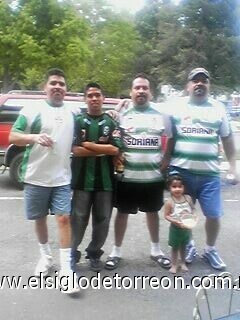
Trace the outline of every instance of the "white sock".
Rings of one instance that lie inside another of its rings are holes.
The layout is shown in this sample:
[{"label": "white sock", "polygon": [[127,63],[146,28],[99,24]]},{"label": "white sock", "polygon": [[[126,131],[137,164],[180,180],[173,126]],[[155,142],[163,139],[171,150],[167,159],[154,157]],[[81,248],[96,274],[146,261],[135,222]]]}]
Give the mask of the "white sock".
[{"label": "white sock", "polygon": [[113,257],[118,257],[120,258],[122,256],[121,247],[116,246],[114,245],[112,249],[112,251],[110,255],[108,256]]},{"label": "white sock", "polygon": [[39,243],[39,245],[41,256],[46,256],[46,255],[51,257],[52,255],[50,246],[48,242],[44,244]]},{"label": "white sock", "polygon": [[71,248],[60,248],[60,264],[61,270],[67,270],[67,271],[71,270]]},{"label": "white sock", "polygon": [[164,254],[161,249],[160,247],[160,243],[158,241],[157,243],[151,242],[151,256],[155,256],[164,255]]},{"label": "white sock", "polygon": [[209,252],[215,249],[215,246],[212,246],[206,245],[205,250],[207,252]]}]

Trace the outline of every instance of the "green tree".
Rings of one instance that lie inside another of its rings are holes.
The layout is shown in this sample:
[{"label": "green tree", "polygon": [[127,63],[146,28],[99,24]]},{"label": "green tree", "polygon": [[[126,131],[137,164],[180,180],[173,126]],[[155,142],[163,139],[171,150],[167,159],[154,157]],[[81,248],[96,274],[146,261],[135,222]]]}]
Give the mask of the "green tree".
[{"label": "green tree", "polygon": [[132,17],[128,16],[121,17],[121,15],[113,13],[111,7],[106,5],[105,1],[82,1],[80,6],[77,1],[37,0],[20,0],[14,4],[10,1],[0,1],[1,31],[4,36],[0,38],[0,55],[2,63],[0,71],[0,76],[3,82],[4,91],[14,88],[23,88],[34,89],[38,88],[43,75],[48,67],[58,66],[64,69],[68,78],[69,90],[81,91],[88,80],[97,80],[105,87],[107,95],[119,95],[125,87],[134,67],[134,62],[139,43],[139,38]]},{"label": "green tree", "polygon": [[[195,40],[195,51],[200,52],[204,60],[200,60],[204,66],[208,68],[211,74],[216,87],[235,88],[239,86],[240,56],[240,31],[239,27],[240,13],[240,5],[238,1],[234,0],[217,0],[211,1],[201,0],[196,3],[194,0],[185,0],[183,3],[184,23],[184,27],[191,30]],[[193,59],[191,66],[196,65],[199,60]],[[203,37],[202,41],[198,42],[198,32]]]},{"label": "green tree", "polygon": [[119,14],[113,12],[111,7],[104,1],[82,1],[80,6],[79,4],[75,5],[80,15],[88,21],[91,27],[90,38],[90,53],[87,60],[85,62],[82,79],[98,81],[102,85],[105,90],[107,95],[112,96],[117,96],[129,90],[129,83],[134,71],[135,60],[140,44],[139,34],[136,30],[133,17],[129,15],[124,15],[123,17]]},{"label": "green tree", "polygon": [[149,1],[148,7],[138,14],[137,19],[137,25],[140,32],[144,38],[147,45],[148,50],[143,53],[139,60],[144,60],[144,66],[145,72],[149,73],[153,78],[156,87],[164,83],[172,84],[178,88],[183,87],[186,81],[186,76],[190,69],[197,66],[203,66],[209,69],[214,81],[215,88],[226,88],[226,90],[239,86],[240,56],[240,37],[239,26],[238,22],[240,18],[239,3],[235,0],[201,0],[197,1],[193,0],[182,0],[179,6],[175,6],[171,1],[159,1]]},{"label": "green tree", "polygon": [[12,32],[15,20],[14,14],[8,5],[5,1],[1,1],[0,4],[0,56],[1,64],[0,68],[3,91],[7,88],[10,81],[13,82],[17,80],[10,76],[14,69],[14,61],[18,60],[18,54],[16,49],[15,51],[17,41],[18,41]]},{"label": "green tree", "polygon": [[94,53],[88,63],[88,75],[89,79],[94,79],[102,84],[108,95],[116,95],[122,92],[126,88],[126,84],[134,71],[134,62],[137,52],[137,48],[139,44],[138,35],[135,30],[133,25],[120,20],[110,21],[109,20],[99,26],[98,29],[98,33],[95,33],[92,38],[92,49]]},{"label": "green tree", "polygon": [[43,0],[39,1],[35,0],[30,0],[26,1],[20,1],[17,7],[11,8],[4,2],[0,2],[0,14],[7,16],[8,12],[8,19],[1,20],[3,35],[0,40],[0,47],[2,67],[3,90],[6,91],[14,86],[18,83],[18,86],[32,89],[37,87],[41,81],[42,75],[48,67],[57,66],[63,68],[69,77],[70,89],[74,84],[77,72],[80,72],[82,65],[88,54],[88,25],[77,14],[74,8],[63,4],[59,4],[57,0]]}]

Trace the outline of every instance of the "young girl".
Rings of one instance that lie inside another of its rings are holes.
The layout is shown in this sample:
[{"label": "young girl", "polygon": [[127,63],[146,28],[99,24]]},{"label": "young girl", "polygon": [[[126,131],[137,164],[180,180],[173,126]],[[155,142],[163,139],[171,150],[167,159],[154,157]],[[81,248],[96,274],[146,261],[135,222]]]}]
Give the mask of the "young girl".
[{"label": "young girl", "polygon": [[172,266],[169,271],[174,274],[177,272],[178,264],[178,254],[180,254],[181,262],[180,266],[182,271],[187,271],[188,269],[185,263],[185,247],[189,241],[191,233],[190,229],[186,228],[183,224],[181,220],[181,216],[186,213],[193,214],[196,219],[196,215],[194,213],[194,206],[192,200],[190,196],[184,194],[184,186],[182,178],[178,175],[171,175],[168,180],[168,188],[170,192],[170,198],[166,202],[164,206],[164,215],[167,220],[171,223],[169,231],[169,244],[172,248],[171,254],[171,258]]}]

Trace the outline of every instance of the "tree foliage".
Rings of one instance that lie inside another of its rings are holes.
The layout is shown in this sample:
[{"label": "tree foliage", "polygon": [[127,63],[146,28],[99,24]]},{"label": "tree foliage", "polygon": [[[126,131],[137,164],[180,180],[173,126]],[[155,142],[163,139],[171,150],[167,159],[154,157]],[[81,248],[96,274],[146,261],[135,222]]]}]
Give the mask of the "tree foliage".
[{"label": "tree foliage", "polygon": [[[82,18],[84,18],[89,24],[91,28],[89,39],[90,43],[90,53],[85,62],[84,69],[81,74],[83,78],[78,81],[83,87],[86,81],[98,81],[105,89],[107,95],[112,96],[120,95],[126,88],[126,82],[128,84],[134,70],[134,63],[140,44],[139,34],[135,29],[134,21],[132,17],[127,15],[123,17],[113,12],[110,6],[106,5],[106,1],[100,0],[95,0],[91,1],[83,1],[75,6]],[[72,0],[73,6],[76,1]]]},{"label": "tree foliage", "polygon": [[2,54],[2,69],[4,89],[6,90],[12,88],[16,84],[20,87],[31,88],[35,88],[41,83],[42,75],[50,66],[57,66],[63,68],[65,72],[73,77],[73,72],[79,69],[88,53],[88,26],[76,13],[72,7],[60,5],[56,0],[32,0],[30,1],[20,1],[18,7],[11,9],[4,3],[0,3],[0,10],[8,10],[9,19],[5,23],[5,31],[3,36],[0,41],[0,51]]},{"label": "tree foliage", "polygon": [[107,95],[116,95],[121,92],[123,83],[132,71],[139,41],[137,33],[132,19],[124,19],[114,14],[110,7],[106,6],[103,1],[83,1],[81,7],[76,1],[38,0],[20,0],[15,8],[8,5],[9,0],[0,2],[0,24],[1,28],[0,51],[0,56],[2,63],[0,73],[3,83],[3,92],[13,88],[23,88],[34,89],[38,87],[41,82],[42,75],[48,67],[57,66],[63,68],[68,76],[69,89],[78,91],[82,90],[87,81],[93,80],[98,81],[106,88]]},{"label": "tree foliage", "polygon": [[237,0],[182,0],[179,6],[175,6],[171,1],[150,1],[150,4],[138,13],[136,23],[141,34],[148,43],[149,52],[144,52],[139,61],[143,59],[145,72],[150,73],[157,88],[162,84],[168,83],[173,85],[177,88],[183,87],[189,70],[195,67],[200,66],[206,67],[210,71],[215,85],[215,89],[219,88],[229,90],[239,87],[240,55],[240,34],[239,30],[240,12],[239,4]]},{"label": "tree foliage", "polygon": [[156,95],[160,84],[171,84],[176,88],[183,88],[186,81],[186,76],[190,69],[197,66],[207,67],[212,76],[215,90],[219,89],[224,90],[240,90],[240,7],[239,0],[182,0],[177,7],[172,0],[147,0],[144,8],[137,13],[135,17],[126,12],[118,13],[114,12],[111,6],[105,0],[21,0],[17,1],[4,0],[0,2],[0,79],[3,91],[15,88],[35,89],[39,87],[43,75],[47,68],[55,66],[63,68],[67,75],[70,90],[81,91],[88,81],[99,81],[106,91],[107,95],[115,96],[128,92],[132,76],[136,73],[145,72],[150,76]]}]

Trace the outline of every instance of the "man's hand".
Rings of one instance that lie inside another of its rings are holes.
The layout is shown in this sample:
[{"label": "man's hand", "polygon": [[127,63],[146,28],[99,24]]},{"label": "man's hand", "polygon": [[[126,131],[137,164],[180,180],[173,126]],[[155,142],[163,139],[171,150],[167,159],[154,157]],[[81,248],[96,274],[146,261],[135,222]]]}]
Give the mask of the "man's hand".
[{"label": "man's hand", "polygon": [[115,110],[108,110],[104,112],[106,113],[116,121],[120,120],[119,119],[119,113]]},{"label": "man's hand", "polygon": [[160,170],[162,174],[166,174],[168,170],[170,161],[168,159],[164,158],[163,158],[160,164]]},{"label": "man's hand", "polygon": [[234,185],[238,184],[239,180],[239,174],[238,176],[237,172],[231,173],[233,172],[229,170],[228,175],[227,173],[226,178],[227,182],[233,185]]},{"label": "man's hand", "polygon": [[127,109],[129,106],[130,101],[131,103],[131,99],[122,99],[115,108],[115,111],[119,112],[123,112],[122,111]]},{"label": "man's hand", "polygon": [[104,111],[109,115],[116,121],[120,120],[119,119],[119,113],[120,113],[124,110],[126,110],[129,106],[129,102],[130,104],[131,99],[122,99],[117,105],[114,110],[110,110]]},{"label": "man's hand", "polygon": [[113,160],[114,164],[115,169],[116,168],[119,167],[124,166],[124,161],[125,159],[123,153],[119,153],[119,154],[115,156]]},{"label": "man's hand", "polygon": [[53,147],[54,143],[54,141],[48,134],[44,133],[40,134],[37,134],[33,135],[33,142],[42,145],[40,146]]}]

